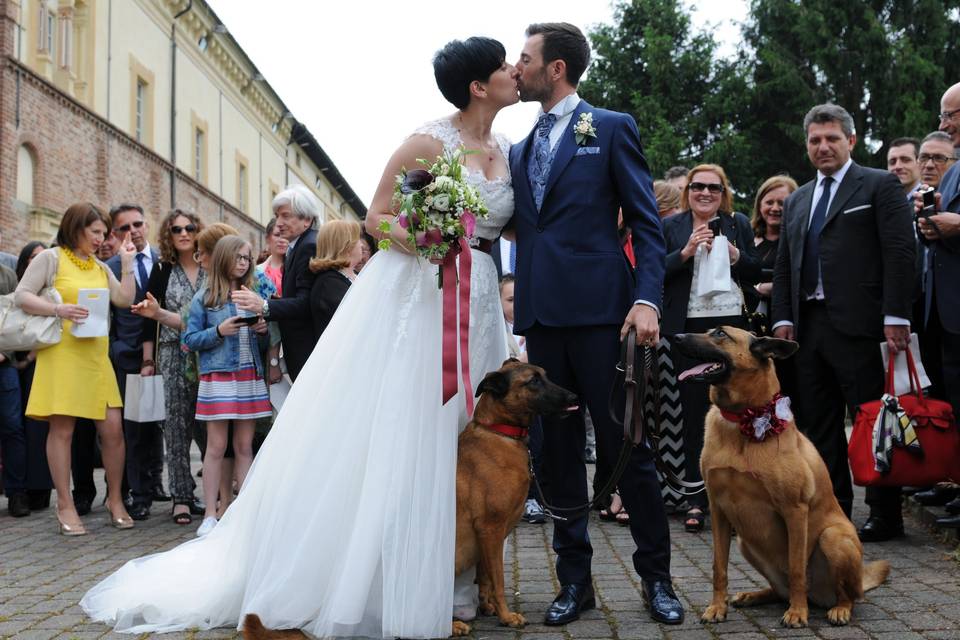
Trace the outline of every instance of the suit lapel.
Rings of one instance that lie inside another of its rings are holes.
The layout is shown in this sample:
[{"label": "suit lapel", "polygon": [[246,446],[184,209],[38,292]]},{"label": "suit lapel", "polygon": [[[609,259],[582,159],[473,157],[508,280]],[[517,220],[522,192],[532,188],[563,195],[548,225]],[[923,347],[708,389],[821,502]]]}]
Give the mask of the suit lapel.
[{"label": "suit lapel", "polygon": [[525,200],[526,207],[517,207],[523,211],[536,211],[536,206],[530,186],[526,160],[530,151],[533,138],[533,130],[523,142],[516,146],[517,150],[514,154],[514,161],[511,168],[513,177],[513,183],[515,194],[515,198]]},{"label": "suit lapel", "polygon": [[816,189],[816,179],[803,187],[797,194],[797,200],[792,210],[793,215],[786,223],[792,225],[792,238],[795,244],[791,248],[792,254],[798,256],[802,259],[809,222],[813,195]]},{"label": "suit lapel", "polygon": [[824,228],[833,220],[841,209],[860,188],[862,183],[863,175],[862,171],[857,163],[852,163],[839,187],[831,203],[824,222]]},{"label": "suit lapel", "polygon": [[566,166],[574,156],[577,148],[573,131],[574,126],[579,118],[580,114],[592,108],[586,101],[581,99],[567,123],[558,143],[555,155],[550,167],[550,173],[545,187],[543,199],[545,203],[552,187],[557,183]]}]

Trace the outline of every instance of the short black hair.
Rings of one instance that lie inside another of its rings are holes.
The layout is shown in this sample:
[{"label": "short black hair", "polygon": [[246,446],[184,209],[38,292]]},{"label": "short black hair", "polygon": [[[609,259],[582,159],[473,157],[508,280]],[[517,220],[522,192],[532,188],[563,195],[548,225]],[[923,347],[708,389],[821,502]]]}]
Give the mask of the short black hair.
[{"label": "short black hair", "polygon": [[542,55],[544,64],[560,59],[566,63],[566,78],[569,84],[576,87],[590,62],[590,46],[585,36],[579,28],[569,23],[557,22],[555,23],[538,23],[530,24],[526,30],[527,37],[540,34],[543,38]]},{"label": "short black hair", "polygon": [[914,155],[916,158],[919,154],[919,151],[921,144],[918,139],[911,137],[899,137],[890,142],[888,149],[890,148],[908,145],[912,145],[914,149]]},{"label": "short black hair", "polygon": [[678,165],[670,168],[665,172],[664,176],[664,180],[671,180],[677,178],[686,178],[689,171],[687,167]]},{"label": "short black hair", "polygon": [[470,84],[475,81],[487,82],[494,72],[502,66],[506,58],[506,50],[499,41],[484,37],[471,37],[463,41],[455,40],[448,43],[434,55],[433,62],[435,78],[439,89],[444,97],[457,108],[461,110],[466,109],[470,101]]},{"label": "short black hair", "polygon": [[112,225],[115,225],[116,217],[121,213],[132,210],[138,211],[144,217],[144,210],[140,205],[129,203],[122,203],[111,208],[109,212],[109,216]]}]

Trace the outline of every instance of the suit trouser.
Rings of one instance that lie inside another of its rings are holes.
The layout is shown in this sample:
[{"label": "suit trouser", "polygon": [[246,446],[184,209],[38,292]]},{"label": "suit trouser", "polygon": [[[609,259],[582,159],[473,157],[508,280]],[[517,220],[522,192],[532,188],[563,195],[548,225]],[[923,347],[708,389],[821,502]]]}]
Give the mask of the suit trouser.
[{"label": "suit trouser", "polygon": [[25,428],[27,464],[26,485],[29,492],[42,493],[49,493],[53,486],[46,454],[46,442],[49,429],[48,422],[28,418],[23,414],[29,398],[36,363],[31,363],[28,367],[20,372],[21,408],[21,414]]},{"label": "suit trouser", "polygon": [[943,328],[941,333],[942,357],[942,368],[946,399],[952,406],[955,416],[960,416],[960,334],[952,333]]},{"label": "suit trouser", "polygon": [[[823,302],[801,303],[798,341],[800,346],[796,356],[797,378],[797,396],[793,402],[799,428],[809,437],[823,458],[831,477],[835,494],[841,507],[849,517],[852,511],[853,491],[848,459],[845,420],[848,411],[853,417],[859,405],[865,402],[879,399],[884,391],[884,374],[879,339],[847,336],[835,330]],[[897,521],[901,520],[899,487],[867,487],[866,500],[873,515],[880,515]]]},{"label": "suit trouser", "polygon": [[[544,368],[550,380],[578,395],[590,411],[596,431],[598,464],[602,458],[612,468],[622,441],[622,428],[609,417],[608,403],[619,356],[619,326],[608,325],[584,327],[545,327],[538,324],[525,332],[530,362]],[[636,446],[619,484],[622,500],[630,516],[631,533],[637,548],[633,555],[634,568],[645,580],[670,578],[670,549],[669,530],[657,473],[649,449]],[[584,504],[588,498],[586,466],[584,460],[585,430],[582,412],[567,418],[543,418],[542,483],[547,500],[556,507],[570,507]],[[592,550],[588,530],[589,514],[585,512],[566,521],[554,521],[553,549],[557,554],[557,573],[561,585],[590,583]],[[615,406],[623,408],[623,393],[619,388],[614,397]]]},{"label": "suit trouser", "polygon": [[3,487],[7,496],[19,493],[25,493],[27,486],[26,476],[27,472],[27,445],[21,408],[21,399],[19,377],[15,368],[6,361],[0,365],[0,454],[2,454],[3,472]]},{"label": "suit trouser", "polygon": [[[160,425],[154,422],[141,423],[123,419],[123,428],[126,451],[125,464],[125,481],[129,487],[131,499],[135,503],[151,504],[154,487],[162,485],[162,476],[156,474],[157,462],[158,458],[162,474],[163,437]],[[118,370],[117,374],[121,397],[125,397],[126,375],[140,372]]]},{"label": "suit trouser", "polygon": [[95,425],[92,420],[82,418],[76,420],[73,435],[71,451],[71,469],[73,481],[73,494],[74,500],[87,500],[92,502],[97,492],[94,480],[94,470],[97,465],[97,437]]}]

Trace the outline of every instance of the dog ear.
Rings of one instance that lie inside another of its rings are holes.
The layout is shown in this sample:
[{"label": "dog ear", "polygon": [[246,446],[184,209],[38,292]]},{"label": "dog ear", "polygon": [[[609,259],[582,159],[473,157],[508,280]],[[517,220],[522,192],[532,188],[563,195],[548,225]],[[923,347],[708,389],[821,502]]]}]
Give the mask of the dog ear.
[{"label": "dog ear", "polygon": [[758,337],[751,340],[750,349],[751,353],[756,357],[760,359],[774,358],[775,359],[784,359],[789,357],[797,351],[799,344],[793,341],[767,337]]},{"label": "dog ear", "polygon": [[497,398],[501,398],[505,397],[509,390],[510,385],[509,374],[499,371],[494,371],[487,374],[477,387],[475,396],[478,397],[484,393],[488,393]]}]

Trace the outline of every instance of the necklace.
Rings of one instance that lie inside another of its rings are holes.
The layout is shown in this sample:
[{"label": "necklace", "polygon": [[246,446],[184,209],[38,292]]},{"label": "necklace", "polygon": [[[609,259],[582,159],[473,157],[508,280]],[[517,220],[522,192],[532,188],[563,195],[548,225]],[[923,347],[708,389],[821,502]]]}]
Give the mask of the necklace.
[{"label": "necklace", "polygon": [[73,264],[83,271],[88,271],[94,268],[95,262],[92,256],[88,256],[85,260],[81,260],[73,251],[62,245],[61,250]]}]

